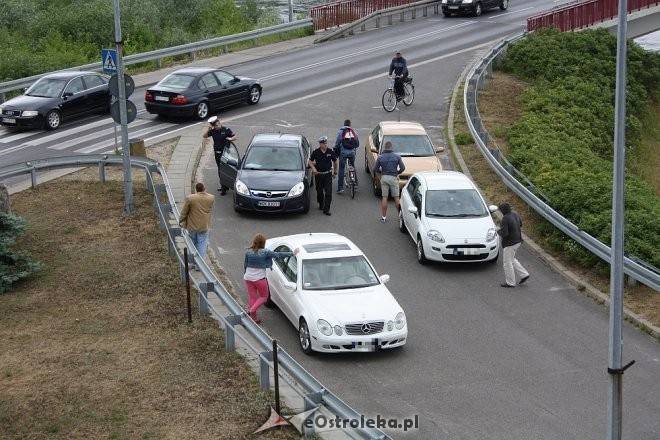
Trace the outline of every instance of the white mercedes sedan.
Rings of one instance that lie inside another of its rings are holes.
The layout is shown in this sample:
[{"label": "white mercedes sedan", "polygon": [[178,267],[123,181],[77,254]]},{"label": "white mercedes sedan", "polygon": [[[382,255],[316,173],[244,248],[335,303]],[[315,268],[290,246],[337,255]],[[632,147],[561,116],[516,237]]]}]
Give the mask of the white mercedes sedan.
[{"label": "white mercedes sedan", "polygon": [[367,352],[404,346],[407,338],[407,325],[405,313],[385,285],[389,280],[389,275],[378,275],[372,264],[355,244],[344,236],[332,233],[307,233],[267,239],[266,248],[277,252],[299,250],[298,255],[274,260],[273,269],[267,271],[271,300],[286,316],[298,330],[300,346],[304,353],[321,352]]},{"label": "white mercedes sedan", "polygon": [[487,205],[474,183],[462,173],[453,171],[440,171],[438,172],[422,172],[414,174],[401,191],[399,219],[399,228],[403,233],[407,232],[416,244],[418,261],[423,264],[430,260],[442,262],[496,262],[500,248],[496,226],[492,218],[492,213],[499,209],[494,205]]}]

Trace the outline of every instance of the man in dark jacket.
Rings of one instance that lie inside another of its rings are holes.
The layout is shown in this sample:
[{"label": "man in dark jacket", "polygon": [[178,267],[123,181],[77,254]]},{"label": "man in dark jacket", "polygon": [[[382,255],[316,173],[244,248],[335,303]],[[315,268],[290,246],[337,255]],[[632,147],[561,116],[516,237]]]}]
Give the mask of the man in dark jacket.
[{"label": "man in dark jacket", "polygon": [[[217,116],[214,116],[208,119],[209,126],[205,128],[203,135],[204,140],[210,137],[213,139],[214,156],[218,170],[218,175],[220,178],[220,170],[221,158],[225,148],[229,143],[236,140],[236,136],[230,128],[222,126],[221,122]],[[221,187],[218,189],[223,197],[229,188],[221,184]]]},{"label": "man in dark jacket", "polygon": [[394,58],[391,61],[388,75],[391,76],[394,74],[395,80],[395,91],[397,95],[397,99],[403,99],[405,94],[404,87],[404,83],[408,76],[408,72],[407,63],[406,59],[402,57],[401,52],[397,51]]},{"label": "man in dark jacket", "polygon": [[520,278],[519,284],[522,284],[528,280],[529,274],[526,270],[515,257],[516,253],[522,242],[522,232],[521,234],[522,221],[518,213],[513,211],[508,203],[501,203],[498,207],[503,215],[498,232],[502,240],[503,265],[505,277],[505,283],[501,283],[501,287],[510,288],[515,287],[517,274]]}]

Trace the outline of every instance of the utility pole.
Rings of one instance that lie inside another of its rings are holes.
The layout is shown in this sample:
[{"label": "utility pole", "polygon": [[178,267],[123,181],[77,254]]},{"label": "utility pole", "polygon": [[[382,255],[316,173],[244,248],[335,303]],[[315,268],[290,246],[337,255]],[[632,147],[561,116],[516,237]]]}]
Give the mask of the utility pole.
[{"label": "utility pole", "polygon": [[124,175],[124,185],[125,205],[124,212],[130,214],[134,212],[134,208],[130,156],[130,150],[127,123],[128,117],[127,117],[126,94],[124,75],[123,55],[122,51],[123,43],[121,33],[119,4],[119,0],[113,0],[114,7],[115,40],[117,55],[118,97],[120,112],[121,135]]},{"label": "utility pole", "polygon": [[614,138],[613,185],[612,214],[612,228],[610,298],[609,346],[608,355],[608,371],[610,379],[607,440],[620,440],[622,436],[622,396],[623,372],[635,362],[633,361],[622,367],[623,338],[622,333],[623,311],[622,298],[623,288],[624,232],[624,204],[625,150],[626,96],[627,31],[627,0],[619,0],[617,40]]}]

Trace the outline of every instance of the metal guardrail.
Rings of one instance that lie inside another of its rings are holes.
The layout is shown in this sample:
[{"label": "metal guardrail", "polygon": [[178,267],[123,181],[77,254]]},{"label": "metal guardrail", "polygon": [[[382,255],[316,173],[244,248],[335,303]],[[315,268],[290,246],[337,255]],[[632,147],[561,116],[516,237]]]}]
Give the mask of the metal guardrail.
[{"label": "metal guardrail", "polygon": [[[478,94],[484,87],[485,81],[488,77],[492,77],[492,62],[512,43],[527,36],[526,32],[503,40],[491,49],[479,60],[475,64],[469,72],[464,87],[464,114],[471,134],[482,154],[493,170],[512,191],[539,214],[560,230],[591,252],[609,264],[611,260],[611,248],[579,228],[542,201],[535,193],[537,189],[525,178],[527,186],[523,185],[513,174],[522,176],[504,156],[495,144],[495,148],[489,148],[488,143],[492,140],[482,124],[478,108]],[[645,262],[633,256],[624,258],[624,271],[626,275],[656,290],[660,290],[660,270]]]},{"label": "metal guardrail", "polygon": [[400,22],[404,22],[408,14],[412,20],[417,18],[418,11],[421,11],[421,16],[426,18],[429,14],[429,8],[432,8],[432,13],[437,16],[440,12],[440,0],[423,0],[372,12],[361,18],[324,35],[314,42],[318,43],[354,34],[355,30],[359,28],[361,32],[365,31],[368,23],[373,22],[376,29],[381,28],[381,20],[385,20],[388,26],[394,24],[394,18],[398,16]]},{"label": "metal guardrail", "polygon": [[[196,52],[223,46],[224,53],[228,53],[228,45],[253,40],[255,44],[258,38],[304,28],[313,27],[313,20],[310,18],[241,33],[186,44],[132,55],[128,55],[122,58],[125,65],[131,65],[155,60],[160,68],[160,60],[167,57],[182,55],[188,55],[194,60]],[[27,87],[49,73],[44,73],[29,77],[0,83],[0,103],[4,101],[7,92]],[[98,71],[102,70],[102,61],[62,70],[63,71],[78,71],[85,70]]]},{"label": "metal guardrail", "polygon": [[[341,0],[339,1],[326,3],[311,7],[309,11],[311,17],[314,21],[315,30],[326,30],[331,27],[337,27],[346,24],[352,23],[370,14],[377,11],[414,3],[417,0]],[[434,0],[436,3],[440,0]]]},{"label": "metal guardrail", "polygon": [[[145,157],[131,156],[131,167],[145,170],[147,188],[153,195],[153,204],[159,216],[160,229],[167,232],[169,253],[178,259],[180,276],[182,284],[186,279],[183,243],[188,250],[188,256],[200,269],[201,280],[190,277],[199,294],[199,312],[202,317],[211,313],[223,323],[225,331],[225,345],[227,351],[235,351],[235,339],[237,335],[259,358],[259,367],[260,385],[262,389],[270,389],[270,372],[273,368],[273,341],[267,333],[249,317],[242,308],[229,293],[198,253],[187,232],[178,226],[179,212],[165,171],[161,164]],[[321,405],[333,414],[344,420],[360,420],[361,415],[327,389],[280,347],[277,352],[279,371],[279,378],[287,383],[303,398],[305,412]],[[123,166],[123,159],[122,155],[97,154],[91,155],[68,156],[18,163],[0,168],[0,181],[7,178],[30,174],[33,189],[38,185],[38,173],[59,169],[86,167],[99,165],[99,180],[105,183],[105,167],[110,166]],[[365,426],[354,427],[349,425],[340,427],[342,432],[351,438],[373,440],[392,440],[389,436],[378,429]],[[231,314],[223,315],[209,299],[209,295],[215,295]],[[164,183],[155,183],[154,174],[160,175]],[[314,434],[309,430],[305,430],[305,435]],[[238,326],[244,330],[239,332]],[[245,333],[252,339],[246,338]]]}]

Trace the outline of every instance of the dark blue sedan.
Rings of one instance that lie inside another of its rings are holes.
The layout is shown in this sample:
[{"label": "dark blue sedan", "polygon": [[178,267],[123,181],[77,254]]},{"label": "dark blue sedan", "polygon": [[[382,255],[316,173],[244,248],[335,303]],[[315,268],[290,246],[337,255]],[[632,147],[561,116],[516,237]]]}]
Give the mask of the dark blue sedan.
[{"label": "dark blue sedan", "polygon": [[191,67],[178,70],[168,75],[157,84],[146,91],[144,104],[149,113],[166,116],[183,116],[203,120],[218,109],[235,105],[240,103],[257,104],[261,98],[262,88],[257,80],[250,78],[236,76],[223,70],[204,67]]}]

